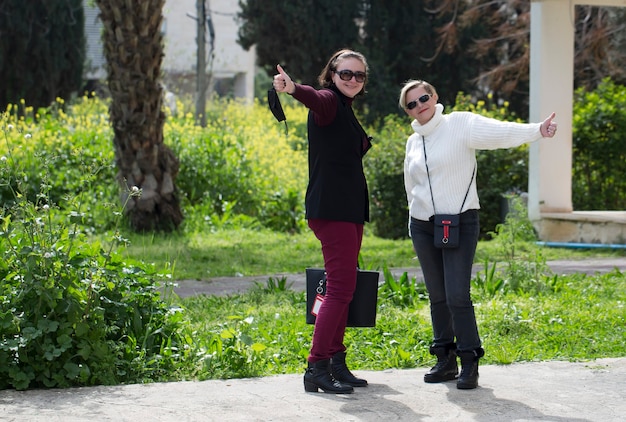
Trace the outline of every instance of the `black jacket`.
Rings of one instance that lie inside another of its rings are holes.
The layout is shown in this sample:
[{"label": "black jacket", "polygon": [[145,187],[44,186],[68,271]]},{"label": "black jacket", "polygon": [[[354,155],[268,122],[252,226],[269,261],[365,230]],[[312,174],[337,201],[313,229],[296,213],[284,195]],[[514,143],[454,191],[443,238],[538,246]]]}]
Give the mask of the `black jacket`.
[{"label": "black jacket", "polygon": [[317,126],[311,111],[308,117],[308,139],[309,183],[307,189],[305,202],[307,219],[322,219],[351,222],[362,224],[369,220],[369,195],[361,159],[371,147],[371,140],[355,117],[348,98],[333,87],[338,101],[337,113],[332,123],[326,126]]}]

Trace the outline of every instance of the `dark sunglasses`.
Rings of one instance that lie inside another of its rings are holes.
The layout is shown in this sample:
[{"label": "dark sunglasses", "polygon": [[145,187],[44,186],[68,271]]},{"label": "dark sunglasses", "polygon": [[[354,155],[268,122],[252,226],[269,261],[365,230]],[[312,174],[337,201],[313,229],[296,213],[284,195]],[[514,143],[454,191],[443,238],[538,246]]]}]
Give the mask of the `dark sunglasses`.
[{"label": "dark sunglasses", "polygon": [[430,94],[425,94],[421,96],[416,100],[414,100],[406,104],[406,109],[410,110],[414,109],[417,105],[418,101],[423,104],[427,102],[433,96]]},{"label": "dark sunglasses", "polygon": [[339,76],[341,80],[345,81],[349,81],[354,77],[357,83],[363,83],[366,79],[366,73],[360,71],[354,72],[350,70],[343,70],[339,71],[335,71]]}]

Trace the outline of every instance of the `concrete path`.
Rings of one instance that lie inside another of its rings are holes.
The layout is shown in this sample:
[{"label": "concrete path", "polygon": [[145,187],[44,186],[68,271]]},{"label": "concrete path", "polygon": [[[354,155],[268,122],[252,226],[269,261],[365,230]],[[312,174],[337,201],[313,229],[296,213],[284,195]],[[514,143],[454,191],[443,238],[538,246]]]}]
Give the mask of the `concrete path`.
[{"label": "concrete path", "polygon": [[[371,386],[355,390],[355,394],[339,396],[321,393],[304,393],[302,374],[292,374],[252,379],[239,379],[76,388],[59,390],[0,391],[0,421],[12,422],[139,421],[349,421],[381,422],[392,421],[465,421],[498,422],[504,421],[609,422],[626,420],[626,357],[585,362],[544,362],[481,366],[479,388],[472,390],[458,390],[453,382],[438,384],[425,384],[422,379],[428,369],[373,371],[355,371],[357,376],[367,378]],[[259,282],[264,285],[269,276],[256,277],[220,278],[203,282],[181,281],[174,290],[180,295],[205,294],[225,295],[245,291]],[[548,263],[554,274],[564,274],[578,272],[592,274],[615,270],[626,271],[626,257],[579,261],[552,261]],[[274,278],[285,277],[295,290],[304,291],[304,274],[275,274]],[[393,269],[396,276],[405,271],[421,280],[421,271],[414,269]]]},{"label": "concrete path", "polygon": [[291,421],[361,421],[370,422],[403,421],[463,422],[468,421],[493,422],[525,421],[611,422],[624,421],[626,413],[626,358],[579,363],[553,362],[526,363],[503,366],[482,366],[480,370],[480,387],[474,390],[458,390],[453,382],[438,384],[427,384],[422,381],[426,369],[376,371],[356,371],[357,375],[368,379],[370,387],[358,389],[351,395],[336,395],[320,393],[304,393],[301,374],[287,375],[250,379],[185,382],[18,392],[12,390],[0,391],[0,420],[9,422],[142,421]]},{"label": "concrete path", "polygon": [[[177,281],[174,290],[181,298],[199,294],[216,295],[222,296],[231,294],[242,293],[255,286],[255,283],[259,283],[264,287],[269,277],[280,280],[283,276],[294,291],[305,291],[306,282],[303,269],[302,273],[294,274],[277,273],[272,275],[241,277],[217,277],[205,281],[191,280]],[[592,275],[596,273],[606,273],[616,269],[626,273],[626,257],[616,257],[614,258],[598,258],[575,261],[562,260],[548,261],[547,264],[554,274],[561,274],[584,273]],[[390,270],[397,278],[405,271],[410,278],[415,277],[419,280],[423,280],[421,269],[416,266],[411,268],[394,268]],[[474,274],[482,270],[482,265],[476,264],[473,270]]]}]

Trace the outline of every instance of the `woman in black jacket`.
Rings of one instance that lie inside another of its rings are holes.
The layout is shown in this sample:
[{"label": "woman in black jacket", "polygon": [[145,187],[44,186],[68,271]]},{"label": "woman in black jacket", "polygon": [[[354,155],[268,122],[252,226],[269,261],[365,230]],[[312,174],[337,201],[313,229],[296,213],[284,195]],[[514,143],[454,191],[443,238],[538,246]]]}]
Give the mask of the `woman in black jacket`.
[{"label": "woman in black jacket", "polygon": [[356,96],[364,94],[368,70],[367,62],[363,54],[347,49],[343,49],[333,54],[319,76],[318,81],[322,88],[318,90],[306,85],[294,83],[279,64],[273,83],[276,91],[290,94],[309,109],[307,128],[308,138],[309,181],[305,198],[306,216],[309,226],[321,243],[327,280],[326,294],[317,314],[304,382],[305,392],[316,392],[319,388],[328,393],[351,393],[354,387],[367,386],[367,381],[355,377],[346,366],[346,348],[343,342],[349,307],[356,285],[358,258],[362,242],[364,222],[369,221],[369,196],[361,159],[371,146],[370,139],[354,115],[351,105]]}]

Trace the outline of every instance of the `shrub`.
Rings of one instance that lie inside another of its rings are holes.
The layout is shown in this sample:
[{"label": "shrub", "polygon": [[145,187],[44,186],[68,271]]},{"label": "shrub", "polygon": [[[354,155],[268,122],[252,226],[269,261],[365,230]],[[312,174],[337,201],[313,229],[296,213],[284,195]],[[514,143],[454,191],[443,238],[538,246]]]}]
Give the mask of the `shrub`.
[{"label": "shrub", "polygon": [[[164,128],[165,141],[180,159],[180,170],[176,183],[182,197],[186,213],[208,220],[222,219],[226,214],[250,216],[271,229],[296,232],[302,228],[304,219],[303,200],[307,180],[306,151],[306,107],[284,105],[290,119],[290,131],[286,135],[282,125],[276,122],[266,106],[256,103],[251,105],[232,100],[215,100],[208,109],[208,125],[205,129],[196,125],[192,113],[169,117]],[[67,199],[79,191],[91,192],[83,196],[81,204],[86,213],[82,223],[94,233],[97,223],[100,230],[109,229],[114,223],[110,209],[118,205],[118,190],[106,100],[84,97],[68,106],[60,98],[52,107],[36,110],[21,104],[24,114],[19,117],[15,106],[8,106],[6,114],[16,129],[6,134],[14,158],[21,166],[20,192],[31,201],[36,201],[41,185],[46,184],[46,201],[62,209],[66,209]],[[0,184],[0,200],[5,207],[13,203],[12,192],[18,180],[13,178],[11,184]],[[202,229],[202,222],[189,222],[188,227]],[[0,155],[7,155],[6,145],[0,143]]]},{"label": "shrub", "polygon": [[[267,107],[259,104],[247,105],[238,101],[217,99],[207,109],[207,128],[196,127],[192,116],[169,119],[165,127],[165,138],[181,161],[177,184],[192,207],[200,204],[220,216],[232,205],[230,211],[236,214],[244,214],[256,218],[267,227],[278,230],[297,231],[302,225],[304,214],[302,206],[307,179],[306,152],[302,148],[305,142],[297,125],[291,125],[291,131],[286,135],[281,125],[276,122]],[[286,105],[285,110],[291,121],[306,121],[306,108]]]},{"label": "shrub", "polygon": [[411,129],[408,125],[408,120],[395,115],[389,115],[382,122],[379,129],[373,133],[373,147],[364,158],[364,163],[370,194],[370,203],[371,219],[374,234],[380,237],[392,239],[408,238],[408,207],[405,190],[403,166],[406,140]]},{"label": "shrub", "polygon": [[[45,201],[50,205],[65,209],[70,202],[68,198],[76,196],[77,192],[89,193],[81,196],[81,209],[86,213],[82,223],[92,233],[97,225],[99,230],[110,228],[114,223],[114,215],[110,210],[116,198],[118,188],[115,182],[114,155],[110,140],[112,136],[106,120],[107,111],[105,102],[83,98],[68,107],[61,98],[52,107],[35,110],[31,107],[22,106],[26,114],[20,118],[16,115],[15,106],[9,106],[1,121],[5,127],[11,123],[13,130],[3,130],[6,142],[0,143],[0,155],[7,157],[10,153],[13,162],[19,163],[19,171],[9,176],[6,172],[14,169],[7,167],[1,169],[4,183],[0,184],[0,201],[5,208],[15,203],[14,192],[18,190],[29,201],[35,203]],[[41,198],[42,185],[46,196]]]},{"label": "shrub", "polygon": [[[29,179],[10,147],[0,164],[5,188],[14,194],[12,204],[0,209],[0,280],[0,389],[11,387],[18,389],[141,382],[145,380],[167,380],[185,355],[190,340],[184,333],[185,322],[181,314],[161,300],[156,280],[164,278],[145,265],[120,258],[115,249],[121,240],[117,234],[108,247],[92,240],[82,230],[86,213],[82,207],[86,194],[80,191],[65,198],[63,210],[50,200],[51,184],[45,182],[48,177],[44,174],[39,192],[33,192],[33,186],[23,182]],[[7,132],[15,130],[4,115],[1,121],[5,130],[5,140],[9,139]],[[32,192],[36,199],[32,201],[24,194],[25,190]]]},{"label": "shrub", "polygon": [[626,87],[614,84],[608,77],[592,92],[588,92],[581,88],[576,91],[575,96],[573,118],[573,137],[572,196],[574,208],[578,210],[622,210],[626,208],[626,181],[623,176],[623,167],[626,160],[626,144],[624,140],[626,133],[626,110],[623,106],[626,102]]}]

